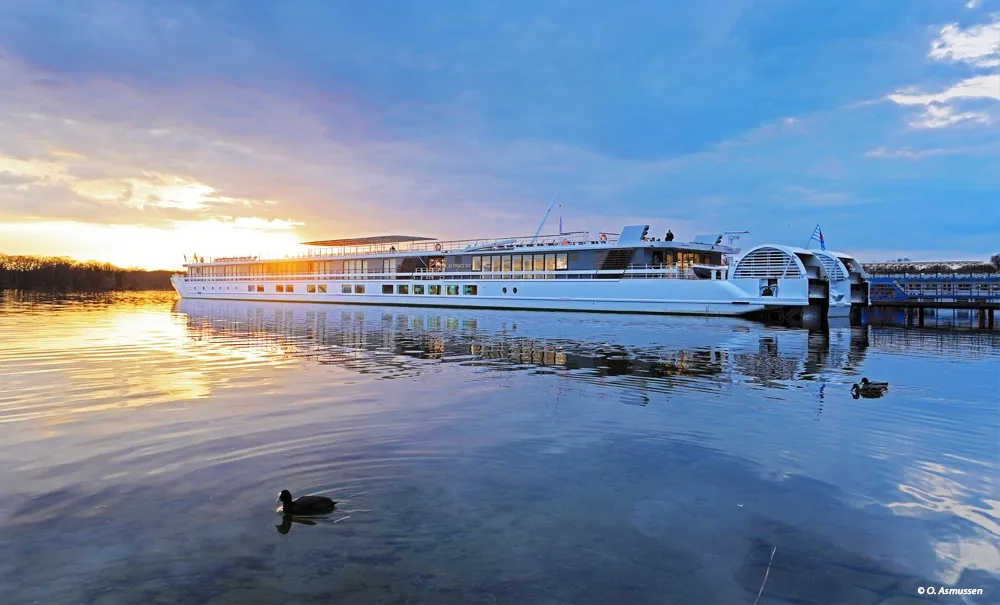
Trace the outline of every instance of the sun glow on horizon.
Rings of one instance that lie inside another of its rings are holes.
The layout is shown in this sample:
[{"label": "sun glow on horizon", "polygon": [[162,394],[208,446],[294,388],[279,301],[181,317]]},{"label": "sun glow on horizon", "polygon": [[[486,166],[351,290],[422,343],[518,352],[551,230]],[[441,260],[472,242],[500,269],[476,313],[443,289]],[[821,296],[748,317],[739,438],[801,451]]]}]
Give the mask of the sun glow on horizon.
[{"label": "sun glow on horizon", "polygon": [[[213,256],[250,255],[280,256],[301,253],[303,239],[296,229],[304,224],[294,220],[255,216],[276,203],[270,200],[233,198],[223,195],[213,186],[188,177],[147,170],[128,176],[93,176],[86,178],[75,175],[73,163],[85,157],[69,150],[58,150],[45,158],[23,159],[0,154],[0,173],[12,179],[9,184],[0,182],[0,190],[9,189],[24,208],[42,207],[56,199],[83,208],[88,216],[86,220],[73,220],[72,215],[44,220],[41,216],[0,222],[0,253],[66,257],[81,261],[109,262],[120,267],[153,270],[181,270],[185,255]],[[103,221],[94,212],[107,216]]]},{"label": "sun glow on horizon", "polygon": [[176,221],[170,229],[127,225],[103,225],[66,221],[56,222],[0,223],[0,239],[3,243],[2,253],[48,256],[66,256],[80,261],[93,260],[108,262],[124,268],[133,267],[150,270],[182,270],[184,255],[223,256],[247,254],[277,256],[304,252],[301,241],[291,221],[268,221],[264,219],[238,219],[228,220],[211,219],[202,221]]}]

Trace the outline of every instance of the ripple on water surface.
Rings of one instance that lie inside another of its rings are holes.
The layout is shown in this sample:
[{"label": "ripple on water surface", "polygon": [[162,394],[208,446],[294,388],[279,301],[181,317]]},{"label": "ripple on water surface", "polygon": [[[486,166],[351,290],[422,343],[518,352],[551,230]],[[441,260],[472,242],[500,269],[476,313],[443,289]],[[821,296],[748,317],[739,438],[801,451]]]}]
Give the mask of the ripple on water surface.
[{"label": "ripple on water surface", "polygon": [[[131,603],[435,602],[440,603],[753,603],[767,572],[761,603],[906,603],[922,584],[985,589],[976,602],[997,602],[1000,571],[997,333],[835,326],[825,332],[772,328],[737,320],[174,300],[166,294],[54,297],[6,293],[0,300],[0,476],[8,497],[0,522],[1,602]],[[343,500],[325,519],[283,524],[273,501],[281,488]],[[853,399],[848,389],[863,376],[890,382],[890,391],[880,399]]]}]

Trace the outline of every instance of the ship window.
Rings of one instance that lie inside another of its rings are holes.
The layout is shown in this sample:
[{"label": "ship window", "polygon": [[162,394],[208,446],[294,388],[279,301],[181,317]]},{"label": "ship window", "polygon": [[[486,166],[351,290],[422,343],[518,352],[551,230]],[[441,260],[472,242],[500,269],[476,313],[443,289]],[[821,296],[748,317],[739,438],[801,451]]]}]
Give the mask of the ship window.
[{"label": "ship window", "polygon": [[492,271],[492,257],[484,256],[482,259],[482,271],[487,272]]},{"label": "ship window", "polygon": [[512,258],[512,270],[517,272],[522,270],[522,255],[514,255]]},{"label": "ship window", "polygon": [[513,293],[516,294],[517,294],[518,291],[516,287],[515,286],[512,290]]},{"label": "ship window", "polygon": [[401,285],[397,285],[397,294],[409,294],[409,286],[405,284],[399,284]]},{"label": "ship window", "polygon": [[262,285],[257,285],[256,287],[256,291],[259,292],[264,292],[264,286]]},{"label": "ship window", "polygon": [[383,284],[382,287],[382,294],[392,294],[393,292],[393,286],[390,284]]},{"label": "ship window", "polygon": [[440,295],[441,293],[441,286],[439,285],[429,285],[428,288],[429,294],[434,295]]},{"label": "ship window", "polygon": [[447,288],[447,295],[458,295],[459,293],[459,287],[456,285],[448,285]]},{"label": "ship window", "polygon": [[361,284],[356,284],[354,287],[354,293],[359,294],[364,294],[365,292],[365,285]]},{"label": "ship window", "polygon": [[343,294],[348,294],[352,293],[352,289],[351,285],[347,284],[343,284],[341,290]]},{"label": "ship window", "polygon": [[472,271],[479,271],[483,270],[482,267],[482,256],[472,256]]},{"label": "ship window", "polygon": [[477,295],[478,291],[478,285],[464,285],[463,288],[463,295]]},{"label": "ship window", "polygon": [[318,285],[318,289],[319,293],[327,293],[327,285],[323,284],[319,284],[321,285]]},{"label": "ship window", "polygon": [[413,294],[418,295],[423,295],[425,292],[425,286],[423,285],[414,285],[413,288]]},{"label": "ship window", "polygon": [[506,294],[507,292],[507,288],[505,287],[502,288],[502,293]]},{"label": "ship window", "polygon": [[255,290],[254,286],[252,285],[248,285],[248,292],[254,292]]},{"label": "ship window", "polygon": [[556,256],[556,270],[568,270],[568,253],[558,253]]},{"label": "ship window", "polygon": [[501,256],[492,256],[492,263],[493,271],[497,271],[497,272],[501,271],[502,266],[501,263]]},{"label": "ship window", "polygon": [[544,271],[544,254],[535,254],[534,258],[533,271]]},{"label": "ship window", "polygon": [[555,253],[545,254],[545,271],[554,271],[556,268],[556,257]]},{"label": "ship window", "polygon": [[285,287],[286,294],[288,292],[294,292],[294,286],[290,284],[286,284]]},{"label": "ship window", "polygon": [[[393,272],[394,266],[394,259],[383,259],[383,273],[389,273]],[[390,291],[389,293],[391,293],[391,289]]]},{"label": "ship window", "polygon": [[307,293],[314,293],[316,292],[316,288],[315,285],[311,285],[311,284],[306,286],[307,290],[306,289]]},{"label": "ship window", "polygon": [[507,272],[511,272],[512,261],[512,257],[509,255],[504,255],[502,258],[502,271]]},{"label": "ship window", "polygon": [[275,286],[276,290],[276,292],[283,292],[284,290],[283,285],[279,285],[281,284]]}]

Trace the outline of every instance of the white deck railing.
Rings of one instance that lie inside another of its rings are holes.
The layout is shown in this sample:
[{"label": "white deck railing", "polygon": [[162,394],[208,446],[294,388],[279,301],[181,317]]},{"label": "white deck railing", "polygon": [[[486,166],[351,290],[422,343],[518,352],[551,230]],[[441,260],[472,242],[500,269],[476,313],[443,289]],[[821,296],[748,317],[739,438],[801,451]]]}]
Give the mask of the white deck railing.
[{"label": "white deck railing", "polygon": [[[266,282],[342,280],[362,281],[375,280],[472,280],[495,279],[545,279],[554,280],[577,279],[598,279],[602,276],[620,276],[627,279],[699,279],[691,268],[680,268],[675,265],[639,265],[625,270],[591,270],[587,271],[573,270],[512,271],[453,271],[447,272],[422,270],[410,273],[383,272],[327,273],[323,272],[284,274],[238,275],[210,276],[192,276],[185,274],[176,274],[188,281],[197,282]],[[726,279],[722,273],[714,279]]]},{"label": "white deck railing", "polygon": [[[332,256],[351,256],[413,252],[426,252],[442,254],[464,253],[469,247],[477,250],[468,250],[468,254],[509,251],[514,249],[571,245],[613,245],[617,243],[618,233],[604,232],[575,232],[566,234],[552,234],[548,235],[456,240],[441,240],[376,244],[367,245],[309,248],[305,252],[292,255],[284,254],[272,256],[267,254],[256,255],[254,261],[241,261],[245,263],[276,262],[310,260]],[[207,263],[217,262],[211,257],[207,257]],[[602,235],[606,237],[606,241],[601,241]]]}]

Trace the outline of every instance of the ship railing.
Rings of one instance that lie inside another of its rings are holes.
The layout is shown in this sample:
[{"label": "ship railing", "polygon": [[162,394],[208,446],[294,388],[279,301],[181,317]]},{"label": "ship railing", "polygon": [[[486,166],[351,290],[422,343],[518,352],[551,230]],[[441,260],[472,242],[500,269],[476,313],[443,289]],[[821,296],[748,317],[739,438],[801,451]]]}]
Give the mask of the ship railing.
[{"label": "ship railing", "polygon": [[[632,278],[654,278],[677,279],[699,279],[695,271],[686,265],[672,264],[640,264],[630,264],[625,272],[625,277]],[[726,279],[726,275],[724,270],[718,270],[715,279]]]},{"label": "ship railing", "polygon": [[184,275],[185,281],[196,282],[234,282],[238,283],[279,282],[296,282],[326,280],[345,281],[415,279],[413,280],[472,280],[495,279],[584,279],[601,279],[605,276],[622,277],[629,279],[698,279],[697,275],[689,268],[646,267],[623,270],[585,270],[561,269],[493,271],[435,271],[420,269],[410,273],[394,272],[357,272],[347,273],[321,272],[286,274],[260,274],[211,276],[199,275]]},{"label": "ship railing", "polygon": [[[442,240],[390,243],[355,246],[309,248],[305,252],[294,254],[260,254],[255,256],[253,260],[239,261],[243,264],[251,264],[267,262],[288,262],[314,259],[332,256],[351,256],[413,252],[426,252],[438,254],[446,254],[500,251],[518,248],[572,245],[613,245],[617,243],[618,234],[609,232],[575,232],[571,233],[499,238],[487,238],[456,240]],[[233,256],[226,256],[217,261],[210,256],[206,262],[233,262],[222,260]]]},{"label": "ship railing", "polygon": [[593,279],[603,275],[622,275],[622,270],[597,270],[583,271],[554,270],[497,272],[469,271],[416,271],[411,273],[391,272],[326,273],[322,272],[289,274],[234,275],[216,276],[185,276],[186,281],[199,282],[259,282],[263,280],[268,282],[334,280],[345,281],[413,279],[418,280],[472,280],[495,279]]},{"label": "ship railing", "polygon": [[616,243],[618,234],[607,232],[574,232],[558,234],[547,234],[535,236],[519,236],[496,238],[485,238],[458,240],[445,240],[425,242],[416,242],[409,245],[406,251],[434,252],[439,253],[470,253],[500,251],[529,247],[542,247],[566,245],[605,244],[610,245]]}]

